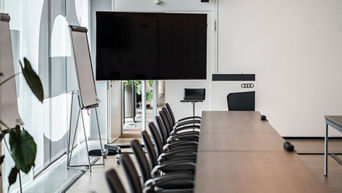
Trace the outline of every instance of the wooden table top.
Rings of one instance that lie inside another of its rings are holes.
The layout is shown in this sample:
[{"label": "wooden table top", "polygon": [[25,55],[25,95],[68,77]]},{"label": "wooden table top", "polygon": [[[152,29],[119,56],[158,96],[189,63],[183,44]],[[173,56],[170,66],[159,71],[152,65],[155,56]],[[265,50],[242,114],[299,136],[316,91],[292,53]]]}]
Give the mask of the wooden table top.
[{"label": "wooden table top", "polygon": [[202,138],[200,135],[199,146],[198,151],[283,151],[283,144],[284,140],[278,134],[272,133],[204,133]]},{"label": "wooden table top", "polygon": [[267,121],[260,121],[260,112],[246,111],[214,111],[212,112],[202,112],[202,119],[195,179],[195,193],[207,193],[211,192],[220,193],[289,193],[323,193],[328,192],[324,184],[317,180],[313,174],[308,170],[296,153],[288,153],[283,148],[283,140]]},{"label": "wooden table top", "polygon": [[253,133],[277,133],[270,124],[266,121],[262,121],[260,118],[261,114],[256,111],[204,111],[202,114],[201,129],[201,133],[215,132],[222,133]]},{"label": "wooden table top", "polygon": [[[332,122],[337,125],[337,126],[342,127],[342,116],[340,115],[327,115],[329,116],[325,116],[325,120],[326,119]],[[339,130],[341,129],[339,128],[334,128]]]},{"label": "wooden table top", "polygon": [[284,152],[199,152],[197,160],[195,183],[195,193],[281,193],[327,193],[328,191],[326,187],[316,179],[314,175],[309,171],[296,154]]}]

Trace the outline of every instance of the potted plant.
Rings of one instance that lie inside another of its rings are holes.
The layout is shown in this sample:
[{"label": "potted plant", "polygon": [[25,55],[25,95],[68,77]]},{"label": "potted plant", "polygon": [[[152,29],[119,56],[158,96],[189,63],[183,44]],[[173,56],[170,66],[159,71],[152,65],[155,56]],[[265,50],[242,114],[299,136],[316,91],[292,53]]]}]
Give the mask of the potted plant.
[{"label": "potted plant", "polygon": [[134,100],[132,99],[136,97],[133,97],[133,89],[135,82],[136,81],[129,80],[125,80],[124,82],[123,80],[124,88],[124,111],[125,117],[132,118],[134,116],[134,112],[133,108],[135,108],[135,106],[136,100],[132,101]]},{"label": "potted plant", "polygon": [[[146,98],[147,106],[148,108],[152,107],[152,102],[151,104],[153,97],[153,82],[152,80],[148,80],[147,82],[146,89]],[[142,91],[141,93],[142,89],[142,84],[140,80],[138,81],[136,81],[136,88],[137,86],[136,92],[140,97],[142,93]]]},{"label": "potted plant", "polygon": [[[142,82],[139,80],[127,80],[123,81],[124,86],[125,108],[125,117],[133,117],[133,110],[132,112],[133,106],[135,109],[135,102],[137,101],[141,101],[142,87]],[[147,82],[146,89],[146,95],[147,107],[151,107],[152,105],[153,92],[152,85],[153,87],[153,82],[152,80],[148,80]],[[138,100],[135,100],[133,105],[133,98],[132,100],[133,92],[133,85],[135,88],[136,93],[138,96]]]},{"label": "potted plant", "polygon": [[[6,125],[7,124],[0,119],[0,131],[1,129],[0,137],[0,141],[4,141],[5,146],[14,161],[15,165],[11,170],[8,179],[9,184],[8,191],[10,188],[10,186],[16,182],[17,176],[19,176],[20,193],[22,189],[21,176],[20,171],[21,171],[27,174],[35,164],[36,155],[37,151],[37,147],[35,142],[33,138],[22,126],[18,125],[13,128]],[[24,67],[20,61],[21,70],[24,77],[31,90],[40,102],[43,102],[44,96],[43,86],[39,77],[33,69],[29,61],[24,57]],[[15,74],[0,83],[0,86],[4,84],[19,74]],[[1,154],[0,159],[0,164],[2,164],[4,160],[5,156]],[[8,141],[7,143],[6,136],[8,136]],[[1,113],[6,113],[5,111]]]}]

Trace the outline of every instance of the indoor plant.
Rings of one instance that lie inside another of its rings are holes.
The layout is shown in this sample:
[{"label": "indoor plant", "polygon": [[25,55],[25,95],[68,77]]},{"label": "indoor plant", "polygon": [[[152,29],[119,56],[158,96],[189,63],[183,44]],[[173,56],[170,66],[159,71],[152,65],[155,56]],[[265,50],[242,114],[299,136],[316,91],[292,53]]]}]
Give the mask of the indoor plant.
[{"label": "indoor plant", "polygon": [[[11,170],[10,174],[8,177],[9,185],[8,190],[11,185],[15,183],[18,175],[19,175],[20,192],[22,192],[22,188],[20,171],[28,173],[34,165],[37,151],[37,147],[35,142],[33,138],[22,126],[18,125],[13,128],[8,126],[0,119],[0,126],[1,130],[0,137],[0,143],[3,139],[6,148],[9,152],[11,156],[14,161],[15,165]],[[24,57],[24,67],[20,61],[21,70],[24,77],[31,90],[40,102],[43,102],[44,96],[43,86],[39,77],[33,69],[29,61]],[[15,74],[0,83],[0,86],[4,84],[9,80],[13,78],[19,74]],[[0,160],[0,164],[2,164],[5,156],[1,154]],[[8,135],[8,142],[7,144],[6,135]],[[5,111],[1,113],[6,113]]]},{"label": "indoor plant", "polygon": [[[136,92],[139,96],[140,94],[141,96],[142,84],[141,80],[125,80],[124,82],[124,86],[128,86],[132,87],[133,85],[133,83],[136,87]],[[153,87],[153,82],[152,80],[148,80],[147,82],[146,89],[146,100],[147,102],[151,102],[152,100],[153,94],[152,85]]]}]

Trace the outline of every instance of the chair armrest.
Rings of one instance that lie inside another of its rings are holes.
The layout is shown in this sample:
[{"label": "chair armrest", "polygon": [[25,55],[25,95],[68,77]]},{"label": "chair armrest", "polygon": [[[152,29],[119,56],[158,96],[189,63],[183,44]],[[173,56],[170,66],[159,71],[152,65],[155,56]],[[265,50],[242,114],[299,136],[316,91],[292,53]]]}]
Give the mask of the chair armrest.
[{"label": "chair armrest", "polygon": [[178,159],[182,158],[187,159],[196,159],[198,153],[192,150],[177,150],[179,151],[168,152],[160,154],[157,161],[160,163],[174,159]]},{"label": "chair armrest", "polygon": [[200,130],[200,125],[196,124],[190,124],[192,125],[187,125],[179,127],[174,127],[171,133],[170,134],[176,133],[180,131],[187,130],[193,130],[197,129],[195,130]]},{"label": "chair armrest", "polygon": [[171,136],[168,137],[167,142],[167,143],[171,143],[175,141],[181,140],[190,141],[198,141],[199,137],[199,135],[198,134],[190,133],[179,133],[179,134]]},{"label": "chair armrest", "polygon": [[183,132],[173,133],[172,135],[170,134],[171,135],[167,138],[173,138],[185,136],[190,136],[188,135],[195,136],[199,136],[200,134],[200,132],[195,130],[196,131],[190,130],[188,130]]},{"label": "chair armrest", "polygon": [[[194,189],[193,191],[193,188],[183,188],[181,189],[167,189],[167,193],[193,193]],[[148,193],[155,192],[157,191],[153,190],[155,188],[151,186],[147,186],[143,188],[143,193]]]},{"label": "chair armrest", "polygon": [[185,120],[187,121],[177,122],[174,126],[174,128],[177,127],[190,124],[197,124],[195,123],[200,124],[201,122],[201,120]]},{"label": "chair armrest", "polygon": [[197,129],[192,129],[194,130],[190,129],[186,129],[179,131],[175,132],[171,132],[169,137],[179,136],[183,134],[187,134],[198,135],[198,136],[200,135],[200,131]]},{"label": "chair armrest", "polygon": [[164,145],[163,148],[164,151],[172,149],[172,148],[178,146],[187,147],[191,146],[189,147],[196,147],[198,146],[198,142],[192,141],[175,141],[175,142],[168,144]]},{"label": "chair armrest", "polygon": [[187,146],[181,147],[183,146],[176,146],[178,147],[174,147],[171,149],[164,151],[164,153],[172,152],[176,151],[180,151],[185,150],[193,152],[198,152],[198,146]]},{"label": "chair armrest", "polygon": [[160,154],[159,158],[158,156],[158,161],[161,162],[163,161],[168,157],[176,155],[179,156],[189,156],[193,157],[192,156],[196,157],[197,156],[197,152],[192,149],[181,149],[183,150],[178,150],[167,152]]},{"label": "chair armrest", "polygon": [[179,161],[188,162],[197,163],[197,157],[193,155],[174,155],[174,158],[173,156],[169,156],[170,159],[168,160],[169,159],[162,160],[159,162],[158,163],[160,164],[167,163],[171,161]]},{"label": "chair armrest", "polygon": [[155,177],[146,181],[144,184],[145,188],[147,186],[162,186],[166,184],[175,183],[173,182],[178,182],[181,184],[192,184],[193,186],[194,179],[194,175],[190,174],[181,174],[177,173],[179,174],[169,174],[162,176]]},{"label": "chair armrest", "polygon": [[152,176],[156,176],[160,171],[170,170],[175,171],[189,171],[194,172],[196,168],[196,164],[192,162],[185,162],[182,160],[179,160],[175,161],[171,161],[165,162],[161,164],[154,167],[151,172]]},{"label": "chair armrest", "polygon": [[196,119],[200,119],[201,121],[201,117],[199,116],[188,116],[190,117],[186,117],[178,120],[177,123],[180,122],[185,121],[183,120],[193,119],[191,120]]}]

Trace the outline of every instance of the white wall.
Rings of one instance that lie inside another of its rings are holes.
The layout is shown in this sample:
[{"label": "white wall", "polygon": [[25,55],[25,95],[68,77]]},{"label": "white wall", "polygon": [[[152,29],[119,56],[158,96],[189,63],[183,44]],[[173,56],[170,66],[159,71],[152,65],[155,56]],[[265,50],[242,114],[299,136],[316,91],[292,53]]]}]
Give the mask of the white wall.
[{"label": "white wall", "polygon": [[[90,36],[91,52],[93,67],[94,71],[96,71],[95,64],[96,66],[96,11],[111,10],[112,6],[112,0],[90,0],[90,21],[91,19],[90,26]],[[110,105],[108,102],[107,88],[108,89],[106,81],[96,81],[96,88],[98,97],[101,102],[98,109],[98,117],[100,126],[101,138],[105,138],[108,131],[108,120],[109,122],[107,115],[109,107],[110,109]],[[89,138],[93,139],[97,139],[98,137],[97,125],[95,113],[93,112],[91,122],[91,127],[92,129]]]},{"label": "white wall", "polygon": [[[183,89],[187,87],[207,88],[207,100],[203,103],[196,106],[198,115],[203,110],[227,110],[226,96],[230,92],[251,90],[240,88],[241,81],[235,82],[211,82],[211,73],[255,73],[256,109],[267,116],[270,122],[281,136],[323,136],[325,114],[342,114],[342,78],[339,74],[342,70],[342,1],[334,0],[289,0],[285,1],[279,0],[219,0],[217,8],[218,23],[217,46],[215,41],[216,35],[213,26],[216,17],[216,1],[212,0],[208,3],[202,3],[198,0],[163,0],[163,4],[155,5],[153,0],[116,0],[116,10],[125,11],[151,11],[190,12],[205,12],[209,14],[208,27],[208,75],[207,80],[191,81],[166,81],[166,101],[172,105],[177,118],[192,114],[191,104],[182,104],[178,101],[183,98]],[[336,136],[338,132],[331,132]]]},{"label": "white wall", "polygon": [[[214,54],[215,44],[214,40],[215,34],[214,30],[215,12],[215,5],[216,1],[212,0],[208,3],[203,3],[199,0],[162,0],[162,3],[159,5],[155,4],[153,0],[115,0],[115,11],[146,11],[169,12],[194,12],[207,13],[208,15],[208,60],[208,65],[207,69],[208,79],[206,80],[191,80],[183,81],[179,80],[171,81],[166,81],[166,91],[165,98],[168,103],[170,103],[175,111],[176,117],[179,117],[192,115],[192,104],[182,104],[179,102],[183,97],[183,91],[185,87],[197,88],[205,88],[210,91],[210,80],[211,74],[214,68]],[[206,100],[204,103],[200,103],[196,105],[196,111],[199,116],[202,110],[210,108],[210,100]],[[211,96],[207,94],[207,99]]]},{"label": "white wall", "polygon": [[323,136],[324,126],[324,114],[342,114],[342,69],[342,1],[334,0],[262,0],[258,1],[250,0],[231,0],[227,1],[219,1],[218,11],[219,9],[218,73],[256,73],[256,108],[266,114],[274,128],[283,136]]}]

